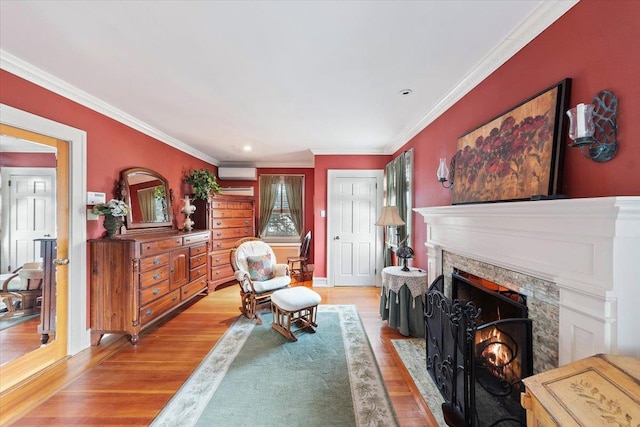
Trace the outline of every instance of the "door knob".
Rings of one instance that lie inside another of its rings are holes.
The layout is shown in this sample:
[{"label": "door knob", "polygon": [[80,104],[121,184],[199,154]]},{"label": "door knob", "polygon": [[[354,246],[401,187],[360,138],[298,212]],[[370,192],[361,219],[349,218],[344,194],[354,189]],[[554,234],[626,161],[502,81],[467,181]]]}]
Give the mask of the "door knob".
[{"label": "door knob", "polygon": [[54,264],[59,265],[68,265],[69,263],[69,259],[63,258],[65,259],[54,259],[53,262]]},{"label": "door knob", "polygon": [[335,236],[334,239],[335,240],[340,240],[340,237],[339,236]]}]

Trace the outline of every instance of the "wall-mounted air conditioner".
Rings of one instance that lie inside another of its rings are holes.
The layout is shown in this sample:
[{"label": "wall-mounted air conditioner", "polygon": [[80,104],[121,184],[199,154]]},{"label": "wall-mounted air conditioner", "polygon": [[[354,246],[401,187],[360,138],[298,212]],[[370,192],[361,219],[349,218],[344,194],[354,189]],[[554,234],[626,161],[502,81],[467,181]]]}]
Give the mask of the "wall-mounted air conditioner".
[{"label": "wall-mounted air conditioner", "polygon": [[226,195],[251,196],[254,196],[254,187],[221,187],[221,194]]},{"label": "wall-mounted air conditioner", "polygon": [[240,180],[257,181],[257,169],[249,167],[218,167],[218,178],[222,180]]}]

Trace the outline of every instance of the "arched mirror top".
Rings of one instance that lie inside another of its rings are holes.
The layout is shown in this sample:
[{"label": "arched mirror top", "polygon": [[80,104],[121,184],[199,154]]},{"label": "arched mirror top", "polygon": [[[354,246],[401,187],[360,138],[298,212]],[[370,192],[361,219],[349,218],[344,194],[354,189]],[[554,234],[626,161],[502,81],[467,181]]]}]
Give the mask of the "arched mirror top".
[{"label": "arched mirror top", "polygon": [[167,180],[160,174],[152,170],[144,168],[131,168],[122,171],[120,185],[121,197],[130,208],[127,217],[127,229],[172,227],[171,204],[171,193]]}]

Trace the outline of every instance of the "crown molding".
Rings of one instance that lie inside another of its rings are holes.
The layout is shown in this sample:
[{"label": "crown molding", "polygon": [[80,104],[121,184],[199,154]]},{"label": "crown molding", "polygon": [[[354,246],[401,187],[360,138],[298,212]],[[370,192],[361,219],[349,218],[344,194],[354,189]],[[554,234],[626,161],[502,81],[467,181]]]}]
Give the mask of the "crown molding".
[{"label": "crown molding", "polygon": [[113,119],[194,157],[217,166],[220,162],[183,142],[160,131],[142,121],[72,85],[21,59],[0,48],[0,68],[15,75],[64,97],[97,112]]},{"label": "crown molding", "polygon": [[354,149],[347,149],[331,150],[319,148],[311,148],[310,150],[313,155],[377,155],[392,155],[393,151],[389,151],[384,147],[380,149],[362,149],[358,150]]},{"label": "crown molding", "polygon": [[580,0],[556,0],[554,1],[544,1],[495,48],[478,63],[463,79],[415,124],[392,140],[385,148],[385,152],[394,153],[413,138],[496,70],[548,27],[576,4]]}]

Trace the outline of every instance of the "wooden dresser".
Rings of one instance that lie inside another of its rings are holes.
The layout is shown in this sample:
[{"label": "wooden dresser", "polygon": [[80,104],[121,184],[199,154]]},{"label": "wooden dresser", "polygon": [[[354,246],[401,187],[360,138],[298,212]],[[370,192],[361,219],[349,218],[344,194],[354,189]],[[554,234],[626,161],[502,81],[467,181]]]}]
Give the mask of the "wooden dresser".
[{"label": "wooden dresser", "polygon": [[132,344],[138,343],[140,332],[207,289],[208,247],[210,240],[210,232],[201,230],[189,232],[169,231],[121,235],[113,239],[102,239],[90,240],[90,282],[91,344],[98,345],[104,333],[130,334]]},{"label": "wooden dresser", "polygon": [[244,196],[218,195],[206,201],[200,200],[193,201],[197,211],[191,216],[195,223],[194,228],[211,230],[210,274],[209,288],[212,292],[217,287],[234,280],[234,274],[230,262],[230,249],[234,247],[237,240],[243,237],[255,237],[255,198]]},{"label": "wooden dresser", "polygon": [[629,357],[600,354],[568,364],[556,369],[529,377],[523,380],[527,389],[521,396],[521,404],[527,411],[527,427],[550,426],[640,426],[640,359]]}]

